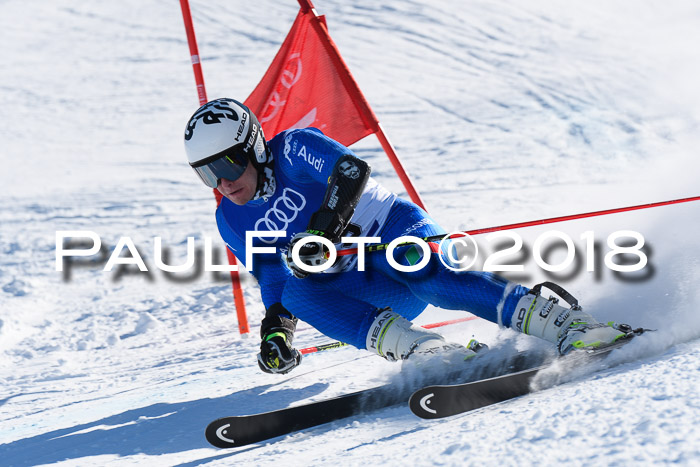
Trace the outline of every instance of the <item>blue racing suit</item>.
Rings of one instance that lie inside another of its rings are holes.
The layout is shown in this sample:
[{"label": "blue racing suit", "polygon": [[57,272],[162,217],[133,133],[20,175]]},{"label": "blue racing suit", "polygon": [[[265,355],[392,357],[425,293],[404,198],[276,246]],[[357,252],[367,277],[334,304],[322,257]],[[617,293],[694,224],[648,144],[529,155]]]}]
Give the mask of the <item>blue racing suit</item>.
[{"label": "blue racing suit", "polygon": [[[383,251],[366,254],[364,271],[358,271],[356,255],[341,256],[330,270],[301,279],[293,276],[284,259],[289,243],[295,234],[305,231],[312,215],[322,204],[328,180],[338,159],[345,154],[354,155],[351,150],[327,137],[314,128],[284,131],[268,142],[274,158],[275,193],[267,199],[261,198],[239,206],[224,198],[216,211],[218,228],[226,244],[242,262],[246,259],[246,231],[286,231],[286,237],[257,238],[253,246],[275,246],[277,253],[257,253],[253,255],[252,273],[258,280],[265,308],[279,302],[292,314],[328,336],[359,348],[365,348],[366,336],[379,308],[389,307],[409,320],[416,318],[429,304],[448,309],[465,310],[487,320],[509,327],[516,302],[529,290],[492,273],[476,271],[454,271],[446,267],[437,257],[440,253],[437,248],[431,248],[431,259],[425,267],[416,272],[401,272],[393,269]],[[422,237],[446,233],[423,209],[390,193],[370,178],[345,232],[353,236],[380,237],[383,244],[403,235]],[[401,265],[415,264],[416,252],[421,258],[422,249],[408,245],[394,249],[394,259]],[[356,246],[337,244],[338,250]]]}]

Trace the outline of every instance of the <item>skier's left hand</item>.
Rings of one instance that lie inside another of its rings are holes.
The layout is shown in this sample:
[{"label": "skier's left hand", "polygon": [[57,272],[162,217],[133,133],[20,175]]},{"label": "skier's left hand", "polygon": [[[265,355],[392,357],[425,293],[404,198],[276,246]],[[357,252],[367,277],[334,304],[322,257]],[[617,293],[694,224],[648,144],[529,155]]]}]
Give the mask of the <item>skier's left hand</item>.
[{"label": "skier's left hand", "polygon": [[260,333],[261,339],[260,352],[257,357],[260,368],[267,373],[286,374],[301,363],[302,355],[292,345],[298,320],[279,302],[267,307],[265,318],[261,321]]},{"label": "skier's left hand", "polygon": [[300,364],[302,359],[301,353],[293,347],[287,337],[286,333],[278,331],[264,337],[261,343],[260,352],[257,357],[260,369],[267,373],[285,374],[289,372]]},{"label": "skier's left hand", "polygon": [[[309,242],[302,246],[299,251],[299,258],[305,265],[312,266],[316,266],[324,264],[328,259],[328,248],[320,242]],[[289,246],[286,257],[286,261],[289,268],[296,277],[301,279],[306,277],[311,273],[299,267],[292,259],[292,249],[297,242],[314,234],[307,232],[300,232],[294,236]]]}]

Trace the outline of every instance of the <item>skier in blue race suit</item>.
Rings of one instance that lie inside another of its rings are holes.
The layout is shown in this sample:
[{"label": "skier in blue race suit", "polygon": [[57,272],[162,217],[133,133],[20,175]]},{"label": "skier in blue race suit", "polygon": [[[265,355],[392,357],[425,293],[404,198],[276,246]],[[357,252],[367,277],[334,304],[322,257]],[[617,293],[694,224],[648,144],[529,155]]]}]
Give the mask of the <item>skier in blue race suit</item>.
[{"label": "skier in blue race suit", "polygon": [[[227,245],[258,280],[266,313],[261,326],[261,345],[258,361],[262,371],[285,374],[299,364],[302,357],[292,344],[297,319],[302,319],[326,335],[391,360],[402,360],[416,353],[427,353],[457,348],[469,354],[473,349],[445,342],[443,336],[410,323],[430,304],[447,309],[465,310],[487,320],[555,343],[563,354],[574,348],[599,347],[632,335],[628,325],[599,324],[558,286],[547,284],[571,305],[567,308],[540,295],[540,285],[531,290],[489,272],[451,270],[437,257],[443,253],[432,244],[426,266],[414,272],[402,272],[390,264],[383,253],[366,254],[363,271],[358,266],[358,255],[342,255],[331,265],[327,264],[330,242],[339,250],[357,246],[351,243],[341,244],[341,237],[379,237],[384,244],[401,236],[425,237],[446,233],[424,210],[384,189],[371,178],[369,165],[354,155],[352,151],[313,128],[287,130],[266,141],[257,118],[246,106],[232,99],[217,99],[202,106],[190,119],[185,130],[185,146],[190,165],[209,188],[216,188],[224,197],[215,214],[220,233]],[[392,257],[402,266],[415,265],[427,253],[416,244],[396,247]],[[253,248],[276,247],[276,253],[253,252],[246,244],[249,232],[259,232],[248,241]],[[309,273],[308,267],[330,267],[321,273]],[[266,232],[284,231],[286,236],[263,236]],[[296,245],[298,261],[291,254]]]}]

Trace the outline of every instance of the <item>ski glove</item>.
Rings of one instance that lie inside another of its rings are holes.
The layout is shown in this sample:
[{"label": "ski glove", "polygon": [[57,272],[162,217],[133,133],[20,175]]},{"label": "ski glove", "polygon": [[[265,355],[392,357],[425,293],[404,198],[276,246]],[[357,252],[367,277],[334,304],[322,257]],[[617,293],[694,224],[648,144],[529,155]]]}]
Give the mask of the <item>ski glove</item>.
[{"label": "ski glove", "polygon": [[[328,258],[328,248],[320,242],[308,242],[301,247],[299,251],[299,258],[303,264],[310,266],[316,266],[324,264]],[[292,250],[295,244],[299,241],[314,234],[307,232],[301,232],[294,236],[289,246],[286,257],[286,261],[287,265],[295,277],[302,279],[308,276],[311,273],[302,269],[292,258]]]},{"label": "ski glove", "polygon": [[262,340],[260,353],[258,355],[258,363],[261,370],[267,373],[286,374],[292,370],[301,363],[302,357],[298,350],[293,348],[286,339],[285,333],[274,333]]},{"label": "ski glove", "polygon": [[257,357],[260,369],[267,373],[286,374],[300,364],[302,359],[301,353],[292,346],[293,338],[297,321],[280,303],[276,303],[267,310],[266,316],[261,325],[261,340],[260,352]]}]

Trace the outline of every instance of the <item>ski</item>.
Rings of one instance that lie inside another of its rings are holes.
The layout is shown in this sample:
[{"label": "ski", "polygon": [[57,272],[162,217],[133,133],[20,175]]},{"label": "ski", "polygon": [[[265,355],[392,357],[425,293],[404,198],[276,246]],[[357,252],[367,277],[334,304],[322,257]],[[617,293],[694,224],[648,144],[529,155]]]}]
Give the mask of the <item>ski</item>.
[{"label": "ski", "polygon": [[218,448],[230,448],[243,446],[263,441],[334,421],[392,406],[406,403],[413,391],[428,384],[460,381],[480,379],[505,372],[512,372],[532,367],[535,361],[540,364],[543,360],[528,354],[516,354],[503,359],[486,358],[481,361],[481,365],[469,365],[468,368],[454,369],[450,372],[442,372],[434,365],[428,365],[431,371],[423,372],[427,368],[415,367],[417,380],[410,381],[410,377],[397,384],[388,383],[384,385],[328,399],[263,413],[224,417],[211,422],[205,430],[205,436],[209,443]]},{"label": "ski", "polygon": [[340,419],[403,403],[407,400],[410,393],[390,390],[388,386],[381,386],[333,398],[259,414],[224,417],[211,422],[206,428],[205,435],[209,443],[216,447],[223,448],[239,447],[273,438]]},{"label": "ski", "polygon": [[[470,411],[525,395],[531,392],[531,381],[541,370],[548,368],[551,364],[542,364],[518,371],[480,380],[457,384],[426,386],[414,392],[409,399],[409,408],[416,415],[425,419],[434,419],[447,417]],[[598,349],[587,350],[579,354],[569,356],[575,360],[604,357],[614,350],[628,343],[630,338],[613,345]],[[635,331],[635,336],[645,331],[640,329]]]},{"label": "ski", "polygon": [[[504,360],[489,360],[488,352],[480,365],[448,373],[424,375],[425,384],[435,384],[426,386],[406,384],[389,384],[327,399],[263,413],[224,417],[211,422],[205,430],[206,439],[212,445],[219,448],[234,448],[256,443],[349,417],[409,402],[410,409],[419,417],[431,419],[453,415],[517,397],[530,392],[530,381],[541,370],[549,366],[551,359],[545,364],[541,355],[525,353],[512,355]],[[624,341],[616,345],[597,350],[582,352],[583,356],[602,356],[628,342]],[[447,385],[437,385],[441,382],[466,381],[470,382]]]}]

